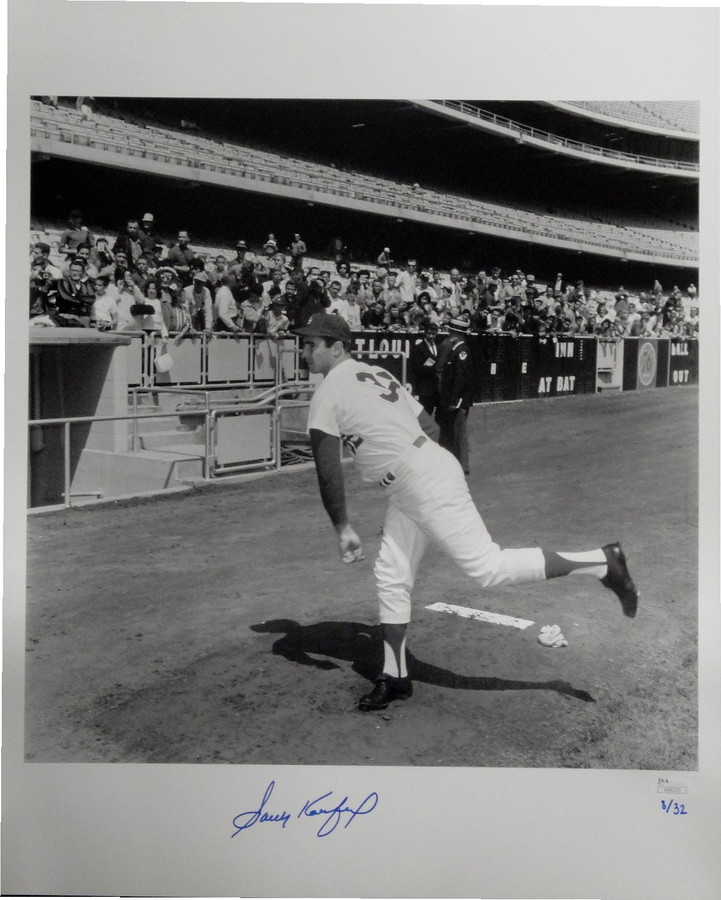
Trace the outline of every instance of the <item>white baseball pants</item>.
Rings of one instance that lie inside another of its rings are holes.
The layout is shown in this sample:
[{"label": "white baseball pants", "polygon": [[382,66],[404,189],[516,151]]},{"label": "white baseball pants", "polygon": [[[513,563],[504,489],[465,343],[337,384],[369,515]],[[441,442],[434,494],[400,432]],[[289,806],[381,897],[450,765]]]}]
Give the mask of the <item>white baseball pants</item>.
[{"label": "white baseball pants", "polygon": [[411,619],[411,594],[420,561],[429,541],[434,542],[472,578],[483,588],[545,580],[545,562],[541,548],[501,549],[492,539],[470,495],[461,466],[453,455],[428,439],[421,447],[410,447],[392,467],[393,478],[388,488],[389,502],[383,529],[381,548],[374,567],[380,608],[380,623],[405,624]]}]

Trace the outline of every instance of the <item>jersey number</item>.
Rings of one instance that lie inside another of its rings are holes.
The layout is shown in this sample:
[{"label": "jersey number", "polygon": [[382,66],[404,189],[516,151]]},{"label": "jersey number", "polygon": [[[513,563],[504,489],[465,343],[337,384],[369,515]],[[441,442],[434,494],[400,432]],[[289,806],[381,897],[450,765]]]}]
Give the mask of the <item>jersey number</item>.
[{"label": "jersey number", "polygon": [[[381,393],[379,398],[392,402],[396,402],[399,398],[399,391],[401,387],[388,372],[379,372],[375,375],[369,372],[360,372],[356,374],[357,380],[361,382],[371,382],[383,390],[388,392]],[[384,384],[385,380],[389,383]]]}]

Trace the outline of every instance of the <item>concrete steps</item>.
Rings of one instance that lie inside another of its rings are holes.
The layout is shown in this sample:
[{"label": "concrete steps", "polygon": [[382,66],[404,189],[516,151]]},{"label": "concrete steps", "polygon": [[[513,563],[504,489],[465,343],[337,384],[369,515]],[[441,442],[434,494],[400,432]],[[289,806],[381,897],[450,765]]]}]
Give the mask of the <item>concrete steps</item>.
[{"label": "concrete steps", "polygon": [[172,446],[180,444],[192,448],[192,453],[204,452],[205,442],[205,428],[200,428],[191,430],[179,429],[167,430],[168,419],[164,419],[166,430],[155,430],[147,432],[139,431],[139,445],[142,450],[153,450],[162,449],[169,450]]},{"label": "concrete steps", "polygon": [[86,449],[82,452],[72,479],[71,496],[95,495],[103,499],[151,491],[157,491],[186,484],[190,478],[202,477],[203,471],[204,447],[190,444],[179,444],[172,449],[166,448],[115,453],[108,451]]}]

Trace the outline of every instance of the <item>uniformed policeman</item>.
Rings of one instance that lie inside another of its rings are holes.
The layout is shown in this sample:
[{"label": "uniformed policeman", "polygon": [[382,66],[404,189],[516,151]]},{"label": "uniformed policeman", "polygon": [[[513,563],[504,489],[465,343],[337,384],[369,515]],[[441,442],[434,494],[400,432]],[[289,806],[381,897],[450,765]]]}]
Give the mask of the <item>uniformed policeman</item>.
[{"label": "uniformed policeman", "polygon": [[448,324],[449,336],[441,346],[436,363],[436,371],[439,387],[439,396],[435,417],[440,430],[439,444],[450,452],[459,460],[465,475],[469,474],[469,461],[467,423],[468,412],[472,404],[472,386],[470,351],[464,337],[470,326],[467,320],[453,317]]}]

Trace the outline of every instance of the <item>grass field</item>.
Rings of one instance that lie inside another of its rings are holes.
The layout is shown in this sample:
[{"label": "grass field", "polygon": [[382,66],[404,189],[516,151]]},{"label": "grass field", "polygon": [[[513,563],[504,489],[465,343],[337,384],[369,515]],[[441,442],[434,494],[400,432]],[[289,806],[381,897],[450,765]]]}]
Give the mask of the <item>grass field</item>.
[{"label": "grass field", "polygon": [[[295,470],[231,485],[215,484],[178,495],[77,509],[28,519],[26,757],[28,761],[553,767],[694,770],[697,766],[698,389],[671,388],[654,392],[600,395],[477,407],[470,412],[471,490],[494,539],[503,546],[536,545],[571,551],[621,539],[641,593],[638,618],[626,620],[615,597],[590,578],[571,578],[521,587],[481,591],[432,547],[422,563],[408,638],[415,696],[380,713],[359,713],[355,704],[381,666],[372,567],[385,505],[383,491],[360,483],[351,465],[345,468],[351,516],[366,545],[367,560],[344,567],[319,497],[314,469]],[[437,600],[533,620],[524,631],[427,610]],[[550,650],[536,641],[546,624],[559,624],[569,646]]]}]

